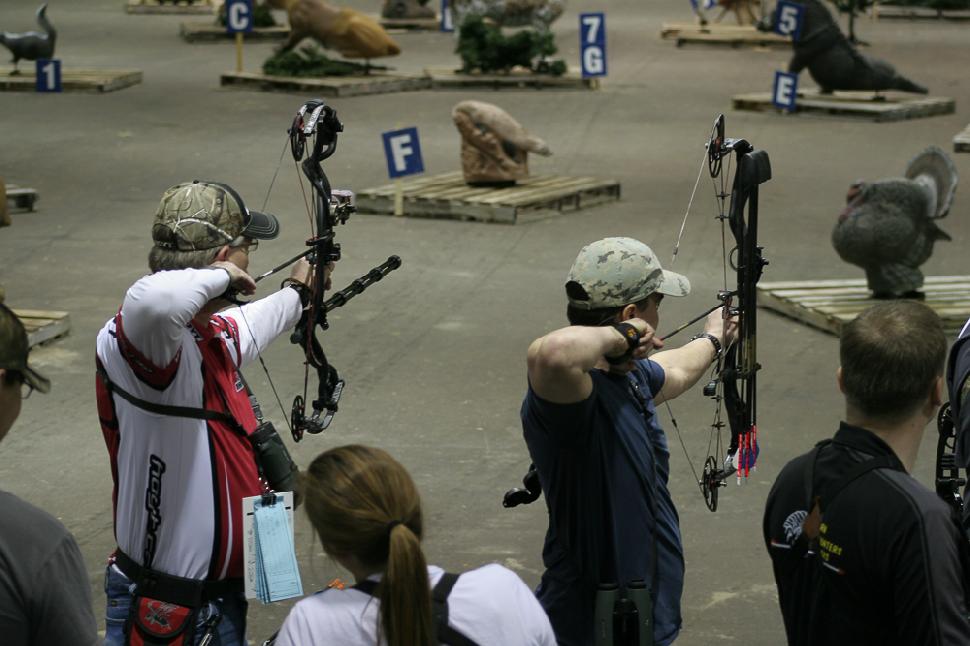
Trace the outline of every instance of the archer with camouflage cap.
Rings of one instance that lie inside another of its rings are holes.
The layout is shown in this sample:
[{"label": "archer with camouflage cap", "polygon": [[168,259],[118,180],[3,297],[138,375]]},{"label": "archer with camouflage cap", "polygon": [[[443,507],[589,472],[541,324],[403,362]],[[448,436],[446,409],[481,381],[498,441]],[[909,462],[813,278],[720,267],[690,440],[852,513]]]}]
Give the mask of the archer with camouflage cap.
[{"label": "archer with camouflage cap", "polygon": [[545,334],[530,345],[527,355],[528,389],[521,410],[522,427],[538,479],[528,480],[526,491],[539,495],[539,482],[549,510],[549,527],[543,552],[545,571],[536,594],[550,618],[560,646],[593,646],[596,621],[612,621],[612,617],[594,618],[598,591],[603,584],[625,587],[639,580],[651,590],[652,607],[639,610],[652,613],[653,645],[664,646],[675,640],[681,627],[680,603],[685,567],[677,513],[668,488],[670,452],[654,406],[685,393],[704,375],[717,355],[732,342],[738,326],[720,308],[708,315],[703,332],[679,348],[658,352],[665,344],[656,336],[660,305],[665,296],[685,297],[691,290],[687,277],[663,269],[655,253],[645,244],[629,237],[609,237],[583,246],[566,276],[567,316],[571,325]]},{"label": "archer with camouflage cap", "polygon": [[[116,313],[97,334],[97,406],[113,475],[113,525],[118,546],[105,573],[106,609],[105,646],[120,646],[130,643],[161,643],[158,630],[187,643],[213,642],[226,646],[246,646],[246,605],[243,581],[242,499],[273,489],[285,490],[257,458],[256,447],[277,446],[277,463],[287,467],[284,442],[262,416],[241,370],[274,340],[297,326],[314,279],[329,284],[329,270],[316,277],[305,257],[297,260],[279,290],[251,302],[241,303],[235,295],[253,295],[257,282],[247,271],[255,244],[278,237],[279,224],[275,216],[250,210],[237,192],[222,182],[183,182],[166,190],[154,214],[149,265],[151,273],[133,282]],[[167,604],[174,619],[165,626],[144,624],[152,604]]]}]

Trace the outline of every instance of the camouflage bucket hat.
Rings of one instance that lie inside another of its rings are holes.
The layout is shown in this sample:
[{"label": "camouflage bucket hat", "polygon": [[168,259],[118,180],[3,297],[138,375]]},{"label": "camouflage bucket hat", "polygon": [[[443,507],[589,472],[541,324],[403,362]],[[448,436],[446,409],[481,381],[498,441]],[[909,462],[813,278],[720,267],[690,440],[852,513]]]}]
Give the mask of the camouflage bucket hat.
[{"label": "camouflage bucket hat", "polygon": [[229,244],[241,237],[260,239],[273,239],[279,234],[279,225],[275,216],[249,210],[238,193],[226,184],[196,181],[172,186],[164,193],[155,216],[152,232],[153,241],[157,247],[182,251],[206,250]]},{"label": "camouflage bucket hat", "polygon": [[646,245],[632,238],[613,237],[603,239],[583,247],[570,269],[565,286],[569,304],[579,309],[588,310],[620,306],[641,301],[654,292],[672,296],[686,296],[690,291],[690,282],[685,276],[663,269],[654,252]]},{"label": "camouflage bucket hat", "polygon": [[28,365],[29,344],[25,328],[17,316],[5,305],[0,304],[0,368],[20,372],[27,383],[35,389],[43,393],[50,392],[50,381]]}]

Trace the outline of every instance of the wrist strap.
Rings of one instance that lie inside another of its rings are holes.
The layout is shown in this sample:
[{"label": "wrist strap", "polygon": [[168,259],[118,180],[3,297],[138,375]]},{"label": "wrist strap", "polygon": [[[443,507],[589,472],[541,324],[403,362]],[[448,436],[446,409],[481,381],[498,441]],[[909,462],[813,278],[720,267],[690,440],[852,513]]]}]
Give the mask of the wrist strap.
[{"label": "wrist strap", "polygon": [[611,325],[611,327],[620,333],[626,341],[628,345],[627,351],[618,356],[603,355],[609,364],[614,365],[622,364],[628,362],[632,357],[633,353],[639,344],[640,338],[640,334],[636,327],[628,323],[622,322]]},{"label": "wrist strap", "polygon": [[701,338],[705,338],[711,341],[714,347],[715,353],[712,361],[717,359],[721,354],[722,350],[722,346],[720,341],[713,335],[709,333],[703,332],[705,333],[700,333],[691,337],[690,342]]},{"label": "wrist strap", "polygon": [[302,307],[306,307],[309,303],[310,297],[310,291],[308,286],[298,280],[291,278],[287,278],[282,281],[280,286],[281,288],[288,287],[294,289],[299,295]]}]

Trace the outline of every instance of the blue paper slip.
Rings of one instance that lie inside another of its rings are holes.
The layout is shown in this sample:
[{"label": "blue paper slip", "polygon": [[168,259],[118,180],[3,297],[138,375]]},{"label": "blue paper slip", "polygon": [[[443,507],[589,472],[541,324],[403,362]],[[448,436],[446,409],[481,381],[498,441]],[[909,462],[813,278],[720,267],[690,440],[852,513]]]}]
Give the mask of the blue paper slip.
[{"label": "blue paper slip", "polygon": [[254,597],[265,603],[301,596],[303,592],[294,546],[292,520],[292,494],[288,492],[282,494],[268,494],[262,497],[251,497],[243,500],[246,568],[247,597]]}]

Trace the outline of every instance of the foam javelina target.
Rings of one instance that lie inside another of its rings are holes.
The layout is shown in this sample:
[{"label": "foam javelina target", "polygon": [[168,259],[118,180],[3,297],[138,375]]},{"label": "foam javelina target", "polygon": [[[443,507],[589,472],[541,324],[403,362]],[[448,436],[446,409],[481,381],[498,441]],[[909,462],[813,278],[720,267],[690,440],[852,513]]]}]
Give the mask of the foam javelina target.
[{"label": "foam javelina target", "polygon": [[289,51],[305,38],[312,38],[326,48],[337,50],[344,58],[371,59],[398,55],[401,51],[399,46],[376,20],[351,8],[333,6],[321,0],[267,0],[272,8],[286,10],[291,28],[289,39],[280,47],[279,52]]},{"label": "foam javelina target", "polygon": [[461,155],[463,175],[466,183],[478,185],[506,185],[529,177],[527,158],[529,152],[545,156],[551,155],[548,145],[541,139],[530,134],[514,118],[501,108],[489,103],[468,100],[456,104],[452,111],[452,117],[461,136]]},{"label": "foam javelina target", "polygon": [[[834,91],[898,91],[927,94],[926,88],[900,75],[890,63],[860,53],[849,41],[828,9],[820,0],[798,0],[804,7],[802,26],[799,39],[793,42],[794,55],[789,63],[788,72],[797,74],[806,68],[823,93],[830,93]],[[776,18],[777,8],[758,25],[761,30],[771,30]]]},{"label": "foam javelina target", "polygon": [[872,182],[858,181],[850,186],[846,200],[846,207],[840,214],[832,234],[833,246],[842,259],[865,270],[868,286],[875,298],[920,297],[924,279],[919,267],[930,258],[935,244],[938,240],[951,240],[950,236],[939,228],[936,221],[946,216],[950,209],[958,180],[954,164],[940,148],[932,145],[910,161],[903,177],[884,179]]}]

